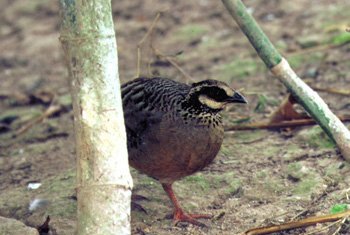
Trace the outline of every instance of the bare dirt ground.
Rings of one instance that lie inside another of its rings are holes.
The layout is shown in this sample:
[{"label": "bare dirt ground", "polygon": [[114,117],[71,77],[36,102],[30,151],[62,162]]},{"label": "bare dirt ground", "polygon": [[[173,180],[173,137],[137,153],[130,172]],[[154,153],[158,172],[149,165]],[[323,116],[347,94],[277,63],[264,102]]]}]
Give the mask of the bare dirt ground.
[{"label": "bare dirt ground", "polygon": [[[0,216],[19,220],[32,227],[40,225],[48,214],[51,218],[51,229],[58,234],[74,234],[76,216],[75,183],[75,155],[71,103],[67,74],[59,41],[59,10],[58,1],[33,0],[29,1],[11,0],[0,0],[0,212]],[[166,217],[172,210],[170,202],[157,182],[132,170],[135,186],[133,191],[150,199],[141,203],[148,213],[132,211],[132,234],[238,234],[252,227],[274,224],[316,215],[329,214],[336,204],[349,205],[350,166],[340,155],[334,145],[316,125],[291,130],[277,131],[262,130],[227,132],[223,146],[214,163],[203,171],[176,183],[174,188],[182,204],[187,211],[214,214],[214,219],[204,221],[209,227],[202,228],[183,224],[176,226]],[[237,89],[241,89],[250,102],[248,106],[240,106],[227,110],[224,114],[226,125],[232,125],[243,121],[250,122],[267,120],[288,92],[265,68],[252,48],[219,1],[159,1],[113,1],[113,12],[117,34],[120,76],[123,83],[136,75],[136,45],[144,35],[158,11],[165,11],[155,30],[153,45],[164,54],[171,55],[182,53],[174,58],[185,71],[196,80],[212,78],[227,82]],[[273,42],[307,83],[316,88],[350,89],[350,39],[345,29],[349,24],[350,1],[340,0],[301,0],[291,1],[269,0],[246,0],[246,5]],[[279,234],[332,234],[339,228],[338,234],[350,234],[349,223],[337,224],[328,227],[326,223],[303,229],[287,231]],[[350,100],[348,96],[319,92],[337,115],[349,114]],[[151,71],[176,80],[183,80],[183,75],[162,58],[150,57],[152,62]],[[59,111],[22,133],[18,131],[47,110],[52,99],[61,107]],[[37,189],[27,189],[28,183],[41,182],[41,187]],[[34,207],[33,200],[40,202]]]}]

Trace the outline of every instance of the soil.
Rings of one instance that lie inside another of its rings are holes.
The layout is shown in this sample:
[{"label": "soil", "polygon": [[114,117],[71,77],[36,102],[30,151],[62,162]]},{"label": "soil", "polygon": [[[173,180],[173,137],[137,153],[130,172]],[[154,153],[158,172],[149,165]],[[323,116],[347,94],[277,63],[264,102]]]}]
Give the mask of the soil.
[{"label": "soil", "polygon": [[[71,102],[67,72],[59,39],[59,28],[60,22],[58,1],[33,0],[29,1],[11,0],[1,0],[0,5],[0,81],[0,216],[19,220],[28,226],[36,227],[44,222],[47,215],[51,216],[50,229],[57,234],[74,234],[76,220],[75,173],[75,150]],[[148,198],[140,202],[147,212],[132,211],[132,234],[238,234],[255,227],[281,223],[311,216],[328,214],[340,207],[346,208],[350,203],[348,196],[350,189],[350,165],[343,158],[335,146],[317,125],[292,129],[286,129],[275,131],[261,130],[226,132],[224,143],[214,163],[201,172],[175,183],[174,190],[186,211],[213,214],[213,220],[203,220],[207,227],[199,227],[186,224],[174,225],[169,216],[172,210],[170,202],[157,182],[131,169],[134,181],[134,192]],[[285,87],[269,73],[249,43],[219,1],[197,1],[126,0],[112,2],[118,46],[120,80],[125,83],[136,75],[137,44],[142,39],[158,11],[164,12],[154,30],[152,40],[148,39],[142,47],[142,72],[162,75],[181,81],[187,81],[185,77],[163,57],[156,57],[149,48],[150,43],[165,55],[169,56],[196,81],[210,78],[222,80],[242,91],[249,101],[249,105],[230,108],[223,114],[226,126],[259,121],[267,121],[269,117],[287,95]],[[300,0],[292,1],[270,0],[246,0],[245,4],[272,41],[288,60],[299,75],[313,88],[330,88],[340,91],[350,89],[350,38],[345,29],[349,26],[350,1],[336,0]],[[306,228],[291,230],[275,234],[332,234],[339,228],[338,234],[350,234],[349,222],[333,224],[320,224]],[[350,100],[348,96],[325,92],[318,92],[335,114],[340,115],[349,114]],[[52,100],[62,108],[51,116],[35,123],[21,133],[21,129],[36,119],[47,110]],[[30,183],[42,183],[38,189],[29,188]],[[147,70],[149,60],[151,71]]]}]

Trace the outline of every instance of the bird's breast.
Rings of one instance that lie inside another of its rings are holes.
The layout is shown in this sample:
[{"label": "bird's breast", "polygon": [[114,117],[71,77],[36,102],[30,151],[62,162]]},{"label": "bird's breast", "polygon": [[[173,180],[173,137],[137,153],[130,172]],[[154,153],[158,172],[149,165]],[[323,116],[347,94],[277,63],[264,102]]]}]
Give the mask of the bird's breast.
[{"label": "bird's breast", "polygon": [[221,146],[224,133],[222,125],[206,124],[199,122],[183,123],[183,120],[177,120],[170,122],[165,120],[161,122],[159,126],[148,132],[144,139],[144,143],[136,150],[129,152],[129,156],[131,165],[142,172],[162,182],[172,182],[185,176],[190,175],[202,169],[213,161]]}]

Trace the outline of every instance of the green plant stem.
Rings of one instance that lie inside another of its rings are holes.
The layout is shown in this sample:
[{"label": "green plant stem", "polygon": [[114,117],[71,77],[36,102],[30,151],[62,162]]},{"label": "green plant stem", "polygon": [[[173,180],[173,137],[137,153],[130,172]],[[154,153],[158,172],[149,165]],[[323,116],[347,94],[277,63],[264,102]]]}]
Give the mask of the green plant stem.
[{"label": "green plant stem", "polygon": [[345,126],[330,110],[319,95],[314,91],[301,79],[300,79],[290,67],[288,63],[278,52],[258,25],[254,19],[247,11],[241,0],[221,0],[231,15],[245,34],[259,55],[266,65],[288,89],[294,97],[314,119],[337,145],[346,160],[350,162],[350,132]]},{"label": "green plant stem", "polygon": [[243,3],[239,0],[222,0],[222,1],[229,12],[249,40],[261,58],[268,68],[271,68],[276,65],[279,64],[282,58],[280,54],[273,45],[270,40],[266,36],[253,17],[248,13],[246,8]]}]

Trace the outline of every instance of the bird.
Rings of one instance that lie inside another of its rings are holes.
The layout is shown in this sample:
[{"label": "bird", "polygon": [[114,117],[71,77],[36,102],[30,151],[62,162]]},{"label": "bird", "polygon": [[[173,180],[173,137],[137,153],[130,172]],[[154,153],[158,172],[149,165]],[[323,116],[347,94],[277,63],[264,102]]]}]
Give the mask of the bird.
[{"label": "bird", "polygon": [[184,222],[200,226],[205,225],[197,220],[203,218],[209,219],[212,215],[186,213],[182,208],[175,195],[172,186],[174,182],[201,170],[213,161],[220,149],[224,136],[224,129],[220,113],[228,103],[247,103],[246,98],[223,82],[210,79],[188,84],[161,77],[139,77],[122,85],[121,90],[125,124],[127,136],[127,145],[130,165],[140,172],[159,181],[173,204],[174,210],[173,218],[175,223]]}]

